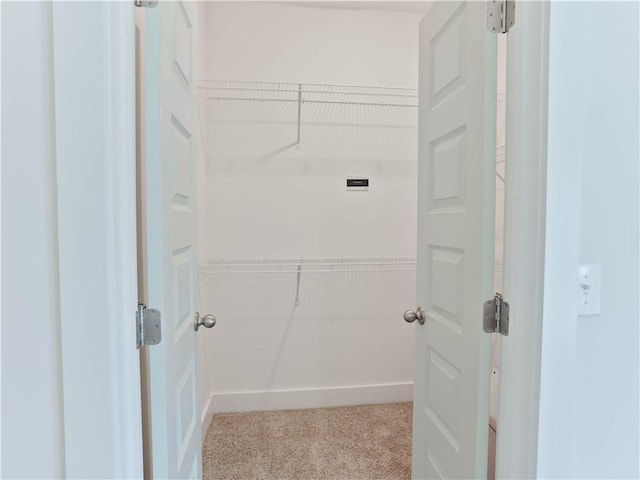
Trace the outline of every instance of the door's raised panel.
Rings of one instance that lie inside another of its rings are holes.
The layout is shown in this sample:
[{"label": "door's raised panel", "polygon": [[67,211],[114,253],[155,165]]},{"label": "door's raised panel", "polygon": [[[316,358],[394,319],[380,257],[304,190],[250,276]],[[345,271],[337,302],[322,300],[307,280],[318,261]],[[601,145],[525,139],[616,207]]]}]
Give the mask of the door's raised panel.
[{"label": "door's raised panel", "polygon": [[429,201],[429,211],[433,212],[449,210],[463,211],[465,206],[465,158],[466,154],[465,135],[466,130],[463,126],[437,139],[430,144],[429,167],[430,190],[431,194]]},{"label": "door's raised panel", "polygon": [[192,26],[188,11],[187,11],[183,2],[179,1],[175,5],[176,12],[175,16],[174,61],[175,67],[181,81],[187,86],[191,84],[192,78]]},{"label": "door's raised panel", "polygon": [[174,317],[176,334],[174,340],[175,342],[179,341],[180,334],[186,329],[191,326],[191,321],[192,307],[194,300],[193,294],[195,286],[193,283],[194,273],[194,259],[192,246],[188,246],[174,251],[172,264],[173,272],[173,290],[175,294],[175,298],[173,303],[174,309]]},{"label": "door's raised panel", "polygon": [[[432,432],[442,438],[437,439],[441,442],[436,448],[440,450],[449,449],[455,453],[459,453],[459,444],[458,440],[445,423],[429,405],[425,410],[427,417],[430,422],[432,427],[435,427],[436,432]],[[441,443],[443,439],[445,443]]]},{"label": "door's raised panel", "polygon": [[453,94],[465,84],[465,69],[466,61],[465,57],[466,35],[466,3],[462,3],[453,16],[443,25],[430,42],[430,50],[431,78],[430,87],[431,107],[435,106]]},{"label": "door's raised panel", "polygon": [[[432,247],[430,250],[431,254],[430,265],[431,274],[430,285],[431,289],[429,306],[438,313],[463,328],[463,321],[460,310],[462,287],[464,271],[463,265],[464,253],[461,251],[439,247]],[[461,333],[460,329],[456,329],[457,333]]]},{"label": "door's raised panel", "polygon": [[423,471],[427,471],[427,476],[424,478],[435,479],[441,479],[443,480],[451,478],[451,476],[444,468],[432,450],[425,448],[426,453],[426,467]]},{"label": "door's raised panel", "polygon": [[191,204],[193,200],[193,178],[194,174],[193,165],[193,145],[192,136],[176,116],[172,115],[171,120],[171,148],[173,176],[173,195],[172,200],[174,207],[191,209]]},{"label": "door's raised panel", "polygon": [[459,439],[460,429],[456,413],[459,405],[459,393],[458,381],[461,371],[433,349],[429,347],[427,370],[428,378],[426,396],[428,403],[427,414],[456,454],[459,450]]},{"label": "door's raised panel", "polygon": [[[177,454],[178,463],[177,467],[177,471],[181,471],[186,454],[193,439],[193,432],[195,428],[197,420],[196,395],[196,387],[195,362],[194,355],[192,355],[187,365],[176,386],[176,396],[177,424],[176,433],[178,437],[176,443],[178,449]],[[192,462],[191,457],[187,460]]]},{"label": "door's raised panel", "polygon": [[[428,405],[424,410],[424,422],[423,427],[428,438],[427,447],[434,462],[442,466],[441,470],[446,470],[448,475],[444,478],[451,478],[450,475],[455,478],[455,474],[458,468],[456,464],[459,457],[459,450],[453,446],[459,447],[456,440],[439,418]],[[413,478],[431,478],[417,475]]]}]

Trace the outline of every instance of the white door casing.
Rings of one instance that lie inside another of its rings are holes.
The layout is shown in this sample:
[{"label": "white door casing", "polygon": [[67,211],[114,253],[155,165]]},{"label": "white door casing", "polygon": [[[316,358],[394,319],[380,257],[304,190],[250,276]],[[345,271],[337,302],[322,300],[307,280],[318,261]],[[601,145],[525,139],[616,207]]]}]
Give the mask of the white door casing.
[{"label": "white door casing", "polygon": [[[86,355],[84,350],[65,350],[64,355],[69,358],[63,366],[64,387],[82,392],[83,405],[96,406],[85,397],[92,394],[106,401],[98,423],[95,408],[75,409],[73,395],[65,395],[64,424],[84,425],[84,429],[67,430],[64,434],[91,440],[86,445],[93,446],[99,441],[100,449],[66,449],[67,476],[141,478],[141,469],[139,411],[138,357],[132,347],[135,337],[132,327],[132,304],[135,300],[135,273],[128,268],[134,264],[135,246],[131,232],[135,230],[135,210],[133,150],[127,155],[118,146],[123,138],[99,127],[117,153],[103,162],[83,151],[74,156],[57,155],[66,162],[62,167],[63,178],[73,182],[73,188],[58,188],[58,216],[76,220],[81,226],[69,223],[68,235],[59,235],[58,242],[75,260],[88,265],[99,259],[116,266],[105,283],[96,275],[60,275],[61,282],[70,282],[67,301],[78,308],[80,318],[85,319],[94,297],[86,294],[88,288],[96,292],[96,299],[118,289],[131,292],[125,299],[112,298],[109,303],[118,307],[117,313],[103,317],[119,334],[96,336],[94,331],[65,324],[61,325],[62,335],[74,335],[78,344],[91,349],[92,355]],[[510,265],[505,258],[505,288],[509,290],[509,270],[519,281],[507,293],[518,318],[503,346],[501,375],[503,380],[511,373],[512,380],[501,391],[501,416],[498,437],[498,476],[502,478],[533,478],[536,470],[538,377],[540,365],[541,289],[536,287],[542,280],[539,270],[544,262],[546,127],[549,6],[545,2],[526,2],[519,5],[518,19],[509,36],[518,35],[518,41],[509,43],[509,95],[527,100],[523,105],[510,103],[509,128],[507,135],[511,190],[520,194],[513,203],[508,195],[506,254],[512,258]],[[104,68],[110,75],[110,84],[133,90],[133,60],[133,4],[110,3],[108,16],[102,14],[102,4],[56,3],[55,7],[82,14],[82,21],[57,13],[61,28],[53,30],[57,73],[60,58],[74,58],[73,68],[55,84],[56,97],[60,88],[72,101],[68,103],[84,109],[84,103],[73,90],[98,83],[86,81],[86,74],[108,54],[114,68]],[[113,126],[125,136],[133,131],[133,102],[124,95],[110,94],[104,108],[111,108]],[[90,109],[82,121],[70,125],[74,130],[67,144],[85,148],[93,143],[78,142],[78,125],[95,125],[103,110]],[[121,243],[119,249],[78,235],[92,233],[102,225],[108,225],[110,237]],[[83,214],[87,198],[110,205],[117,199],[116,212],[91,209],[91,215]],[[87,24],[95,27],[97,18],[109,24],[108,36],[102,28],[87,42]],[[514,175],[513,163],[533,169],[535,174]],[[96,355],[95,340],[99,339],[109,346],[107,355]],[[105,395],[103,389],[87,388],[87,381],[96,382],[98,377],[111,394]],[[118,371],[127,381],[114,381],[110,375],[96,373]],[[87,182],[87,173],[98,172],[100,182]],[[159,68],[155,68],[155,96],[159,95]],[[95,188],[104,181],[105,172],[110,172],[108,188]],[[78,367],[91,358],[91,368],[81,371]],[[94,55],[77,55],[76,50],[81,47]],[[157,23],[153,40],[160,39],[160,27]],[[103,458],[106,469],[93,459]],[[527,96],[516,96],[518,91],[527,91]],[[62,131],[61,123],[56,122],[56,132]],[[62,111],[56,99],[56,115]],[[110,434],[114,428],[120,433],[117,437]],[[153,126],[160,127],[159,115]],[[509,227],[516,218],[517,228]],[[80,258],[76,247],[82,244]],[[60,43],[56,35],[67,40]],[[33,353],[41,359],[41,351]]]},{"label": "white door casing", "polygon": [[510,305],[511,326],[509,336],[501,339],[499,410],[499,425],[497,439],[496,478],[536,478],[538,457],[538,426],[541,360],[541,349],[545,272],[545,257],[548,251],[545,245],[547,186],[547,157],[548,55],[550,2],[519,2],[517,6],[517,19],[507,36],[508,48],[506,157],[508,161],[509,181],[506,185],[505,207],[504,294]]},{"label": "white door casing", "polygon": [[146,13],[147,165],[147,226],[148,306],[162,310],[162,340],[160,344],[149,348],[149,376],[150,380],[153,474],[155,478],[201,478],[201,428],[197,388],[196,333],[193,327],[196,297],[196,248],[195,136],[197,125],[196,94],[193,71],[197,7],[195,3],[161,2]]},{"label": "white door casing", "polygon": [[489,410],[490,336],[482,331],[482,303],[492,296],[494,244],[496,101],[496,37],[486,29],[486,2],[435,2],[420,24],[419,83],[419,160],[417,302],[425,309],[426,323],[416,326],[416,357],[414,399],[413,478],[481,478],[486,477]]}]

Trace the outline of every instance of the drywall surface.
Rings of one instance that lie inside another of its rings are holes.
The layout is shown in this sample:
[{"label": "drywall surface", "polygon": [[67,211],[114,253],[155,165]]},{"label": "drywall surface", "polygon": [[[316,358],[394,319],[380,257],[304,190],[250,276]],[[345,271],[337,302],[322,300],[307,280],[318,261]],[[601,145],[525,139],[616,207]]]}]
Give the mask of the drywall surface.
[{"label": "drywall surface", "polygon": [[65,477],[60,346],[60,323],[58,297],[57,237],[53,105],[52,13],[50,3],[2,3],[2,325],[2,478],[61,478]]},{"label": "drywall surface", "polygon": [[205,311],[216,311],[218,322],[207,346],[213,395],[213,412],[308,408],[325,406],[410,401],[413,396],[413,353],[411,341],[414,326],[406,324],[402,319],[403,305],[412,305],[416,293],[408,287],[415,283],[415,272],[303,273],[298,290],[295,273],[245,274],[210,275],[201,277],[201,291],[200,304]]},{"label": "drywall surface", "polygon": [[[201,116],[205,154],[198,173],[201,186],[199,252],[200,265],[213,260],[309,259],[400,258],[415,257],[417,186],[417,107],[348,105],[349,98],[362,101],[364,96],[346,97],[346,104],[302,104],[299,144],[297,140],[297,102],[216,100],[221,90],[202,90]],[[201,274],[200,310],[218,315],[218,324],[206,342],[214,410],[284,408],[411,399],[413,328],[402,321],[402,311],[415,305],[415,271],[302,273],[298,286],[297,274]],[[200,23],[202,70],[204,79],[253,82],[228,86],[247,88],[233,93],[253,95],[268,82],[292,82],[417,88],[418,37],[420,14],[249,3],[229,3],[204,4]],[[351,176],[369,178],[369,191],[346,191],[346,178]]]},{"label": "drywall surface", "polygon": [[576,344],[578,361],[574,440],[574,476],[580,477],[638,478],[640,457],[639,390],[639,319],[638,298],[640,285],[638,280],[639,186],[640,139],[638,53],[639,46],[638,3],[594,3],[588,5],[587,26],[612,32],[605,37],[589,35],[585,37],[590,59],[589,70],[585,73],[588,97],[584,118],[584,154],[582,166],[582,207],[580,263],[600,263],[602,272],[601,316],[578,317]]},{"label": "drywall surface", "polygon": [[230,80],[374,85],[417,88],[417,24],[423,15],[414,13],[350,9],[319,8],[258,2],[245,3],[227,2],[212,2],[205,6],[203,13],[206,17],[203,34],[205,40],[202,55],[207,63],[202,67],[203,78]]},{"label": "drywall surface", "polygon": [[[538,476],[545,478],[639,478],[639,341],[638,269],[639,193],[638,178],[639,138],[638,55],[639,15],[637,3],[589,2],[551,4],[549,103],[549,177],[547,255],[553,254],[556,260],[546,266],[545,303],[554,302],[555,308],[546,304],[542,358]],[[601,310],[599,315],[578,317],[576,309],[578,291],[577,268],[580,263],[600,263],[602,274]],[[592,35],[596,31],[606,31],[608,35]],[[564,218],[556,218],[559,211]]]},{"label": "drywall surface", "polygon": [[[210,99],[221,91],[202,90],[207,177],[207,221],[216,223],[208,228],[209,236],[200,247],[200,258],[205,261],[213,258],[414,256],[415,252],[417,140],[417,108],[320,104],[302,105],[300,140],[297,144],[297,103],[222,101]],[[417,14],[275,5],[222,3],[205,5],[204,45],[202,50],[204,78],[256,82],[300,82],[417,88]],[[346,192],[346,176],[362,176],[370,179],[370,192]],[[243,88],[263,88],[265,84],[255,84]]]}]

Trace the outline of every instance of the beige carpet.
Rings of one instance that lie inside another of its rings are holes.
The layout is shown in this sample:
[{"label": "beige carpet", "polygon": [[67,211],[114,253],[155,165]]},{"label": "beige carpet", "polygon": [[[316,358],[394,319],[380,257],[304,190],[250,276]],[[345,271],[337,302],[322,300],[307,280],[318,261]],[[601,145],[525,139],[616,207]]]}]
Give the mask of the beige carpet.
[{"label": "beige carpet", "polygon": [[411,479],[411,449],[412,403],[391,404],[318,409],[215,415],[207,434],[203,449],[203,480],[249,480],[253,479],[270,480],[280,479],[305,480],[342,480]]}]

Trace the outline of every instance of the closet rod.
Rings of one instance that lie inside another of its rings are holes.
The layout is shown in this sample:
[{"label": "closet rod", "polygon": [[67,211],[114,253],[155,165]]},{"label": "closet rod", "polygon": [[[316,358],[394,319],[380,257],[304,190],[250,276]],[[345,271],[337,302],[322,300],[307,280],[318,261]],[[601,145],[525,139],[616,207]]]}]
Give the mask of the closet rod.
[{"label": "closet rod", "polygon": [[325,104],[348,105],[373,106],[386,107],[399,107],[418,108],[419,105],[389,103],[367,102],[339,101],[307,100],[303,99],[302,100],[286,99],[268,99],[244,97],[211,97],[210,95],[209,100],[224,101],[247,101],[270,102],[292,103],[311,104]]}]

